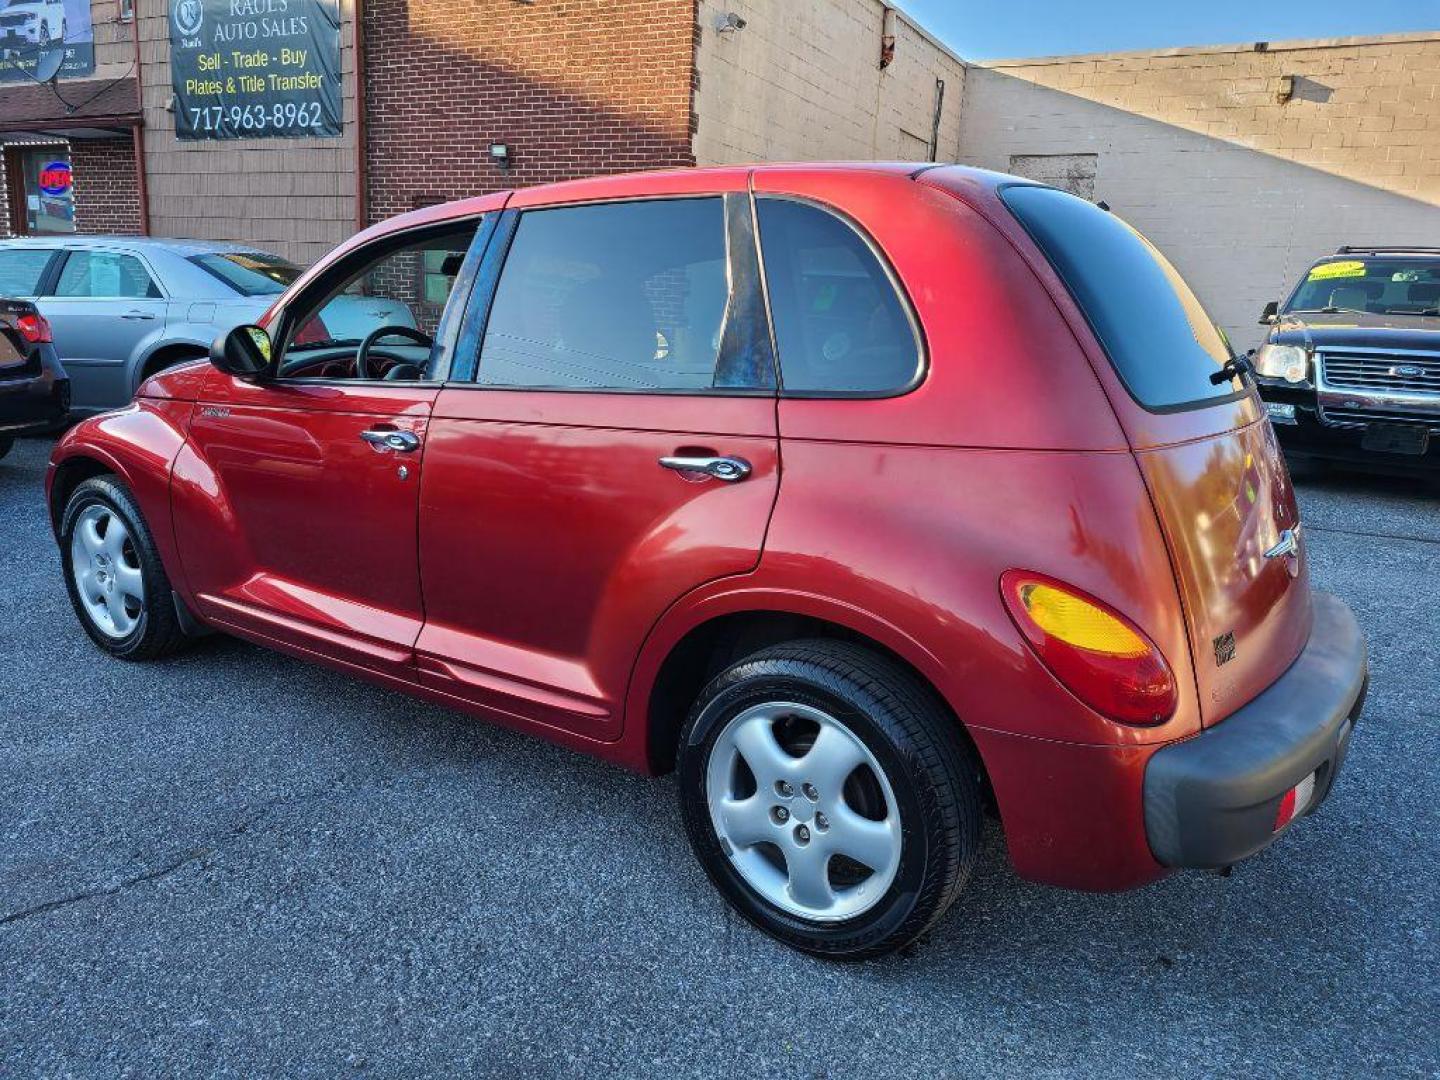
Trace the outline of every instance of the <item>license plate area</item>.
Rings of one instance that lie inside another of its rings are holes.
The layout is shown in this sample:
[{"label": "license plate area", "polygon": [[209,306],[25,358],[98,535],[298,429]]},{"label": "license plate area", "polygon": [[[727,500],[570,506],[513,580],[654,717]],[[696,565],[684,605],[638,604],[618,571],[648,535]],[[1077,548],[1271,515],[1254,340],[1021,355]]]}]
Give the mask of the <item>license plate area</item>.
[{"label": "license plate area", "polygon": [[1370,451],[1418,456],[1427,453],[1429,433],[1425,427],[1405,424],[1372,423],[1367,425],[1362,436],[1362,448]]}]

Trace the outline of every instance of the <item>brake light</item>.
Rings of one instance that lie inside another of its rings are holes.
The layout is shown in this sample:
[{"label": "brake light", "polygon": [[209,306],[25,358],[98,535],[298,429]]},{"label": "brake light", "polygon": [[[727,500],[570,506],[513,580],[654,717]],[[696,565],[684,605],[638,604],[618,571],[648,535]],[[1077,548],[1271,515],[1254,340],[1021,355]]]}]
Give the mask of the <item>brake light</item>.
[{"label": "brake light", "polygon": [[1042,663],[1074,696],[1105,717],[1131,725],[1157,725],[1171,718],[1178,704],[1178,692],[1174,676],[1160,651],[1134,624],[1096,599],[1058,581],[1031,572],[1012,570],[1001,576],[1001,591],[1009,612]]},{"label": "brake light", "polygon": [[37,313],[23,315],[16,319],[15,324],[16,328],[24,339],[31,344],[46,343],[52,343],[53,339],[51,326],[43,316]]}]

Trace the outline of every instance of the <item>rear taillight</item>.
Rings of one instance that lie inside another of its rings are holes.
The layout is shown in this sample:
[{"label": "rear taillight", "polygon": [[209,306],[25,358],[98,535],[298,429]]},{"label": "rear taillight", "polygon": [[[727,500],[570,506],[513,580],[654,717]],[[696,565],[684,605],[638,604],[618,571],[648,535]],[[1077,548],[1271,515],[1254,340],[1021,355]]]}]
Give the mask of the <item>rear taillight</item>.
[{"label": "rear taillight", "polygon": [[1041,661],[1077,698],[1105,717],[1131,725],[1157,725],[1169,719],[1178,705],[1178,692],[1173,674],[1160,651],[1134,624],[1096,599],[1058,581],[1026,571],[1011,570],[1001,577],[1001,590],[1009,612]]},{"label": "rear taillight", "polygon": [[47,320],[39,313],[21,315],[15,322],[16,328],[25,340],[31,344],[44,343],[52,343],[53,339],[51,327]]}]

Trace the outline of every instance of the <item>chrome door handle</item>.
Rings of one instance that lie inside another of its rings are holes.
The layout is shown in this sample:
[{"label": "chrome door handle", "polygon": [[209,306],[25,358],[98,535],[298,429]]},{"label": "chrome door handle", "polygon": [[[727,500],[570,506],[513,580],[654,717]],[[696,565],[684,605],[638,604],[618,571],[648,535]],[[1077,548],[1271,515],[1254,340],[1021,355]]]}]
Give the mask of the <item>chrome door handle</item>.
[{"label": "chrome door handle", "polygon": [[360,433],[360,438],[379,450],[390,450],[406,453],[417,451],[422,441],[413,432],[394,430],[365,430]]},{"label": "chrome door handle", "polygon": [[155,314],[139,311],[129,311],[120,316],[122,319],[134,321],[150,321],[156,318]]},{"label": "chrome door handle", "polygon": [[1292,529],[1286,529],[1280,535],[1278,543],[1264,552],[1264,557],[1269,560],[1287,556],[1298,555],[1300,547],[1299,525]]},{"label": "chrome door handle", "polygon": [[682,472],[700,472],[726,482],[736,482],[744,479],[753,471],[750,463],[742,458],[727,456],[708,457],[666,456],[659,459],[660,467]]}]

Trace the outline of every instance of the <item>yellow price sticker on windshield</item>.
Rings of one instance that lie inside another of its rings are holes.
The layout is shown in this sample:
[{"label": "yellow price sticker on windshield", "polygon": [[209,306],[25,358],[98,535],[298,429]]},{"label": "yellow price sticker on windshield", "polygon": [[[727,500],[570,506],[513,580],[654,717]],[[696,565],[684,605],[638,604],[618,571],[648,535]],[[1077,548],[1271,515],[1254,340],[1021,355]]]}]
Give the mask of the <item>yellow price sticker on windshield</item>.
[{"label": "yellow price sticker on windshield", "polygon": [[1311,269],[1308,275],[1308,280],[1321,280],[1339,278],[1361,277],[1365,276],[1366,266],[1363,261],[1353,260],[1346,260],[1321,264]]}]

